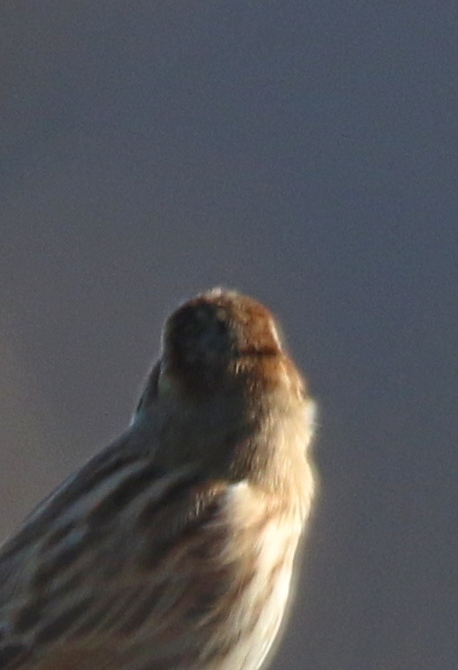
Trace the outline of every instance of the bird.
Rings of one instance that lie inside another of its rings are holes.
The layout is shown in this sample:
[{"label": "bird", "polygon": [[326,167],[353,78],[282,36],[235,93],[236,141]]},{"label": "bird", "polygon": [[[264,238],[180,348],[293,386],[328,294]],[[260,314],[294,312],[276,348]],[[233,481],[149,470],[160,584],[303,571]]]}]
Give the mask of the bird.
[{"label": "bird", "polygon": [[130,424],[119,438],[94,456],[38,505],[0,549],[0,670],[257,670],[271,659],[273,644],[282,630],[297,569],[298,550],[308,529],[316,495],[316,479],[310,447],[315,427],[315,407],[304,378],[287,351],[277,318],[263,304],[234,290],[215,288],[192,297],[172,312],[163,328],[159,357],[149,373]]}]

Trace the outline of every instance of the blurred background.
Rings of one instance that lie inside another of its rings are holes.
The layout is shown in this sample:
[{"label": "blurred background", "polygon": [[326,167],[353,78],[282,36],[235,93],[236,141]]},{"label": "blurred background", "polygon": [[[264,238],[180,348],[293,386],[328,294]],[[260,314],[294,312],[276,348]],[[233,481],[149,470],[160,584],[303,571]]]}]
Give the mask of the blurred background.
[{"label": "blurred background", "polygon": [[0,472],[1,536],[7,535],[43,494],[126,427],[151,360],[157,353],[162,319],[177,303],[197,291],[221,284],[243,290],[266,302],[281,317],[291,350],[307,375],[320,407],[320,428],[315,453],[321,479],[321,495],[307,551],[291,623],[273,666],[275,670],[457,670],[457,478],[458,120],[458,4],[417,0],[380,3],[288,0],[136,1],[3,0],[0,7]]}]

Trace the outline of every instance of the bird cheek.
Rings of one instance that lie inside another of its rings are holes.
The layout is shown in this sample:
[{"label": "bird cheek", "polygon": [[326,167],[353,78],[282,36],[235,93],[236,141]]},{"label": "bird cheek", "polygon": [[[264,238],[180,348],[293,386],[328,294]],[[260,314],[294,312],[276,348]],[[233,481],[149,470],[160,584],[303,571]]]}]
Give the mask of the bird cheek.
[{"label": "bird cheek", "polygon": [[167,373],[167,371],[161,368],[158,378],[157,386],[158,392],[158,396],[161,397],[169,396],[176,391],[176,382],[172,379],[171,375]]}]

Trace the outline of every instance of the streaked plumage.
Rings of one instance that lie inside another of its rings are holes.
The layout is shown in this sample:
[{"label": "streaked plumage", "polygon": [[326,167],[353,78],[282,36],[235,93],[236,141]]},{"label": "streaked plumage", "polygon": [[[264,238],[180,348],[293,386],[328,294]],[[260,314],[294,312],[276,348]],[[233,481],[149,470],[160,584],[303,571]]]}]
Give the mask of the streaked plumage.
[{"label": "streaked plumage", "polygon": [[33,512],[0,552],[0,670],[258,670],[275,639],[286,607],[295,551],[308,517],[313,495],[313,478],[306,453],[313,427],[313,404],[292,361],[284,351],[271,313],[259,303],[238,293],[216,289],[193,299],[174,312],[165,325],[161,356],[151,373],[133,420],[127,432],[66,481]]}]

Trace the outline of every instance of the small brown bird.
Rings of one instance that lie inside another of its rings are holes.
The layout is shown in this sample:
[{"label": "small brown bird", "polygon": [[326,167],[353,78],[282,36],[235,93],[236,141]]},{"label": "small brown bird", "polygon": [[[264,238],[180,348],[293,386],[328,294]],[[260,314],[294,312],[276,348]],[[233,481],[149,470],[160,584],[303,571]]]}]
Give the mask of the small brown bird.
[{"label": "small brown bird", "polygon": [[301,376],[283,348],[275,321],[269,310],[251,298],[217,288],[194,298],[175,311],[165,324],[161,354],[148,379],[130,428],[113,444],[93,458],[39,505],[0,552],[0,670],[257,670],[264,661],[278,633],[287,604],[296,549],[309,515],[315,484],[306,451],[313,431],[313,403],[306,393]]}]

